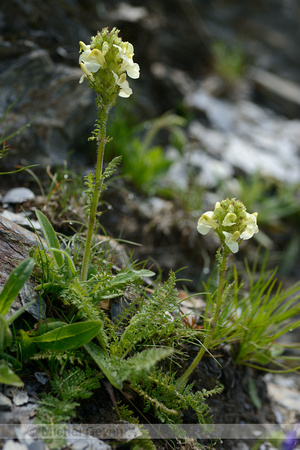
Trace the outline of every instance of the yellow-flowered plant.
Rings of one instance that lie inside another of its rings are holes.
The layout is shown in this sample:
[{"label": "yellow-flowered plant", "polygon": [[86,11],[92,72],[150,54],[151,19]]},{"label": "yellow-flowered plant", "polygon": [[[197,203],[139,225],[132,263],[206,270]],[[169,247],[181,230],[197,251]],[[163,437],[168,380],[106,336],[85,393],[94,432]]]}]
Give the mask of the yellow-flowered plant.
[{"label": "yellow-flowered plant", "polygon": [[98,110],[96,125],[94,130],[90,139],[97,141],[98,149],[96,171],[95,175],[90,174],[87,178],[88,192],[89,196],[88,215],[88,226],[82,268],[82,282],[87,280],[93,234],[96,220],[98,202],[104,179],[112,172],[118,161],[112,162],[107,173],[102,174],[104,152],[106,141],[106,126],[109,112],[112,106],[116,103],[118,96],[127,98],[133,93],[127,80],[127,76],[134,79],[139,78],[140,69],[138,64],[133,62],[134,49],[132,44],[128,42],[123,42],[119,35],[119,30],[113,28],[110,32],[106,27],[95,36],[91,38],[91,42],[88,46],[84,42],[80,41],[80,52],[79,63],[83,73],[79,81],[81,83],[86,79],[90,88],[94,90],[97,96],[96,103]]},{"label": "yellow-flowered plant", "polygon": [[239,241],[249,239],[258,232],[257,219],[257,213],[248,213],[243,203],[233,198],[232,200],[227,199],[216,203],[214,211],[208,211],[201,216],[198,222],[197,229],[200,234],[205,235],[212,229],[216,232],[222,244],[225,243],[232,253],[237,253]]},{"label": "yellow-flowered plant", "polygon": [[235,199],[228,199],[216,203],[213,211],[208,211],[201,216],[197,225],[197,229],[200,234],[205,235],[212,229],[216,232],[220,240],[221,246],[217,253],[216,261],[217,259],[219,273],[216,300],[212,318],[205,320],[205,325],[207,332],[203,343],[199,351],[194,360],[182,376],[180,380],[182,386],[189,376],[197,366],[208,348],[211,342],[220,313],[223,301],[225,300],[224,290],[225,282],[225,275],[227,267],[227,257],[231,252],[235,254],[238,250],[238,245],[240,241],[249,239],[258,232],[257,219],[257,213],[250,214],[246,211],[246,207],[242,202]]},{"label": "yellow-flowered plant", "polygon": [[131,95],[132,91],[127,80],[127,75],[131,78],[135,79],[139,78],[140,69],[138,64],[133,62],[134,49],[132,44],[128,42],[124,42],[118,36],[119,31],[114,27],[110,33],[106,27],[100,32],[98,32],[96,36],[91,38],[91,42],[88,46],[80,40],[80,52],[79,63],[83,73],[80,79],[80,83],[87,79],[91,88],[100,96],[103,105],[111,106],[115,102],[118,95],[125,98]]}]

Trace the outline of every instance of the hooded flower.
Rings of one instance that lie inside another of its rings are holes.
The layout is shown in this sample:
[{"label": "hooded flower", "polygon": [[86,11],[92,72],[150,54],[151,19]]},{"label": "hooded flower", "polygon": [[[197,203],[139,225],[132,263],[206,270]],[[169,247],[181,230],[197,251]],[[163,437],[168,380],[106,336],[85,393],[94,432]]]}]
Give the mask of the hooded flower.
[{"label": "hooded flower", "polygon": [[87,79],[91,88],[93,88],[98,95],[105,104],[114,104],[117,95],[127,98],[131,95],[132,91],[127,80],[127,76],[134,79],[139,78],[140,70],[139,65],[133,61],[134,49],[132,44],[128,42],[124,42],[118,36],[119,30],[113,28],[110,33],[106,27],[100,32],[98,32],[96,36],[92,37],[90,45],[80,42],[80,52],[79,63],[83,73],[80,79],[80,83]]},{"label": "hooded flower", "polygon": [[257,219],[257,213],[251,214],[247,212],[243,203],[234,199],[227,199],[216,203],[214,211],[208,211],[201,216],[198,222],[197,229],[200,234],[205,235],[212,229],[216,232],[221,242],[225,244],[233,254],[238,251],[238,245],[240,241],[249,239],[258,232]]},{"label": "hooded flower", "polygon": [[105,65],[105,60],[104,56],[100,50],[96,49],[91,50],[90,45],[86,45],[82,42],[80,42],[80,46],[83,51],[79,58],[80,66],[83,72],[79,82],[82,83],[84,78],[88,78],[90,81],[94,81],[93,73],[96,73],[99,69]]}]

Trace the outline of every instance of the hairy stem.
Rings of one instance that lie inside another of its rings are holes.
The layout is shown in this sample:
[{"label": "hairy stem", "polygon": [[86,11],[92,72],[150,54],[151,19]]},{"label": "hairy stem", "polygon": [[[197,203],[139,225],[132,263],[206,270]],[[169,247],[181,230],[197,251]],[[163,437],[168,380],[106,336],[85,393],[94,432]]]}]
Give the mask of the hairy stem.
[{"label": "hairy stem", "polygon": [[106,138],[106,127],[109,110],[108,107],[103,106],[99,108],[98,117],[98,131],[99,131],[97,139],[98,143],[97,159],[96,170],[92,199],[90,207],[89,214],[87,233],[85,245],[84,253],[81,276],[81,281],[86,281],[88,272],[92,242],[96,219],[97,210],[101,187],[102,182],[102,178],[103,160]]},{"label": "hairy stem", "polygon": [[212,319],[208,323],[208,330],[206,336],[202,345],[199,351],[194,360],[184,374],[181,376],[179,385],[182,386],[193,371],[197,366],[201,360],[203,356],[207,350],[212,339],[215,327],[217,323],[222,303],[223,297],[223,292],[225,277],[227,257],[225,249],[221,255],[221,260],[219,263],[219,278],[216,303],[215,307],[215,311]]}]

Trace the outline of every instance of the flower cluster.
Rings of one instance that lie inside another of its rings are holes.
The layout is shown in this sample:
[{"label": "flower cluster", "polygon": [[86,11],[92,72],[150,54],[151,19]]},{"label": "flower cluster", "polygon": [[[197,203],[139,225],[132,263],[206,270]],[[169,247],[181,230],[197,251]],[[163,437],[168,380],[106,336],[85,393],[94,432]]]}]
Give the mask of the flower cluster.
[{"label": "flower cluster", "polygon": [[257,213],[249,214],[246,209],[243,203],[234,199],[227,199],[216,203],[214,211],[208,211],[201,216],[198,222],[197,229],[200,234],[205,235],[212,229],[217,233],[222,243],[225,243],[232,253],[236,253],[238,250],[238,244],[240,240],[246,240],[251,238],[254,234],[258,232],[257,219]]},{"label": "flower cluster", "polygon": [[88,46],[80,40],[80,52],[79,63],[83,73],[79,81],[81,84],[86,77],[90,86],[100,97],[104,105],[111,105],[115,102],[118,95],[122,97],[128,97],[133,93],[127,80],[127,75],[134,79],[139,78],[139,65],[133,62],[134,49],[131,43],[122,41],[118,36],[119,30],[113,28],[110,33],[106,27],[100,32],[98,32],[96,36],[91,38],[91,42]]}]

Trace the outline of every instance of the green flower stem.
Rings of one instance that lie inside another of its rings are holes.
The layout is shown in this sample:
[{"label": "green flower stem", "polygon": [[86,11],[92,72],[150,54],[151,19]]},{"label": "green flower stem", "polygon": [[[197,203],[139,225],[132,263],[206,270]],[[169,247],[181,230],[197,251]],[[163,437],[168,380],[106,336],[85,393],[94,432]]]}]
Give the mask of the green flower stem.
[{"label": "green flower stem", "polygon": [[225,278],[226,266],[227,258],[227,254],[224,249],[221,254],[221,260],[219,263],[219,280],[217,294],[217,298],[215,307],[215,311],[212,319],[208,323],[208,330],[206,336],[202,345],[197,355],[194,360],[186,371],[181,377],[179,382],[179,386],[182,386],[190,375],[198,365],[209,346],[212,339],[215,327],[217,323],[222,303],[223,297],[223,290]]},{"label": "green flower stem", "polygon": [[99,117],[98,126],[99,133],[97,138],[98,144],[96,171],[94,183],[94,189],[91,203],[90,207],[87,234],[82,267],[81,280],[86,282],[87,278],[92,241],[96,218],[97,210],[101,187],[102,181],[102,177],[103,159],[106,140],[106,127],[109,110],[109,107],[102,106],[99,110],[98,117]]}]

